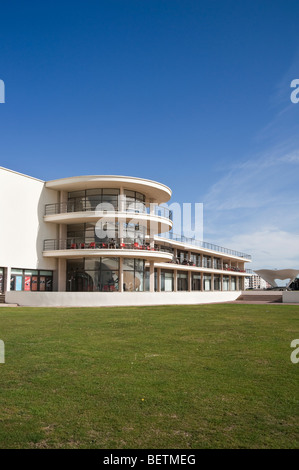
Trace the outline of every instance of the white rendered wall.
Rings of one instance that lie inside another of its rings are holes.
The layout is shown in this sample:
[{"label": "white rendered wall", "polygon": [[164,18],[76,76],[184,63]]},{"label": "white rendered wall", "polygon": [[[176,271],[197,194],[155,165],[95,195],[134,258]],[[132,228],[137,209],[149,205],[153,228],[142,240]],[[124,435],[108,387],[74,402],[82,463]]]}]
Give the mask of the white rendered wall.
[{"label": "white rendered wall", "polygon": [[282,298],[283,303],[299,303],[299,291],[283,291]]},{"label": "white rendered wall", "polygon": [[55,224],[46,224],[43,219],[45,204],[58,202],[58,192],[45,188],[44,182],[0,167],[0,219],[1,223],[0,232],[0,267],[7,267],[35,269],[56,269],[56,263],[55,259],[42,258],[43,240],[47,238],[56,238],[56,233],[57,229]]},{"label": "white rendered wall", "polygon": [[115,292],[111,293],[97,292],[91,292],[87,293],[81,292],[20,292],[12,291],[6,293],[5,299],[7,303],[17,304],[23,306],[48,307],[85,307],[120,306],[142,306],[165,305],[182,305],[197,304],[218,303],[235,300],[241,293],[240,291],[226,292],[139,292]]}]

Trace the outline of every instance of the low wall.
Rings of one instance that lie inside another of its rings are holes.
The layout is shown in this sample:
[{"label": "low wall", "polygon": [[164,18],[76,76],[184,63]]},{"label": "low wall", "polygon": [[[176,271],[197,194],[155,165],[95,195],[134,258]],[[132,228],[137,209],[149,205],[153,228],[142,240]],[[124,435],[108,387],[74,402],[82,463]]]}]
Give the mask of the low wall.
[{"label": "low wall", "polygon": [[299,303],[299,291],[285,291],[283,292],[282,301],[284,303]]},{"label": "low wall", "polygon": [[8,303],[18,304],[22,306],[47,307],[88,307],[111,306],[140,306],[163,305],[178,305],[197,304],[218,303],[235,300],[241,293],[240,291],[228,292],[137,292],[115,292],[111,293],[97,292],[86,293],[84,292],[21,292],[11,291],[6,293],[5,301]]}]

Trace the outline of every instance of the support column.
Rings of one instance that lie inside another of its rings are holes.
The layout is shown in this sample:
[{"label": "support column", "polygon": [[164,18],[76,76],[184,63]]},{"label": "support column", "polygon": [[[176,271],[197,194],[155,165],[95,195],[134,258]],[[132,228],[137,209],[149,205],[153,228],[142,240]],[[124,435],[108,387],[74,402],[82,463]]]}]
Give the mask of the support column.
[{"label": "support column", "polygon": [[229,277],[229,291],[233,290],[231,288],[231,274]]},{"label": "support column", "polygon": [[203,292],[204,288],[203,284],[204,282],[204,276],[202,271],[201,273],[201,292]]},{"label": "support column", "polygon": [[155,276],[154,267],[154,263],[152,260],[150,263],[150,292],[154,292],[155,284]]},{"label": "support column", "polygon": [[174,289],[174,292],[177,292],[177,271],[175,268],[174,273],[174,287],[173,285]]},{"label": "support column", "polygon": [[211,291],[214,291],[214,273],[212,273],[211,276]]},{"label": "support column", "polygon": [[9,266],[5,269],[4,278],[4,292],[9,292],[10,290],[10,285],[11,271],[11,267]]},{"label": "support column", "polygon": [[58,261],[58,291],[61,292],[65,292],[66,290],[66,268],[67,262],[66,264],[66,259],[59,258]]},{"label": "support column", "polygon": [[123,272],[123,258],[120,257],[119,260],[119,292],[123,292],[124,277]]},{"label": "support column", "polygon": [[161,268],[157,268],[157,292],[161,292]]},{"label": "support column", "polygon": [[191,292],[192,290],[192,272],[190,271],[188,271],[188,292]]},{"label": "support column", "polygon": [[221,274],[220,277],[220,290],[223,291],[223,274]]}]

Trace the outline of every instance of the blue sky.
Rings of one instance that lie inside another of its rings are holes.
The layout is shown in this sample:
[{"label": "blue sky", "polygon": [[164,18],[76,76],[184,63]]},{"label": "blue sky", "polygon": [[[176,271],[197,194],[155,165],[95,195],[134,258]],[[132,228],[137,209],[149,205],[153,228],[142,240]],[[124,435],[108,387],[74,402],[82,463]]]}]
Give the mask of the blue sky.
[{"label": "blue sky", "polygon": [[253,254],[253,268],[299,268],[299,190],[299,106],[290,102],[290,82],[299,76],[299,4],[297,0],[193,1],[160,0],[58,1],[49,2],[27,1],[7,2],[1,6],[0,51],[0,77],[6,84],[6,103],[0,105],[0,165],[46,180],[81,174],[118,174],[138,176],[160,181],[173,188],[173,202],[204,202],[204,239]]}]

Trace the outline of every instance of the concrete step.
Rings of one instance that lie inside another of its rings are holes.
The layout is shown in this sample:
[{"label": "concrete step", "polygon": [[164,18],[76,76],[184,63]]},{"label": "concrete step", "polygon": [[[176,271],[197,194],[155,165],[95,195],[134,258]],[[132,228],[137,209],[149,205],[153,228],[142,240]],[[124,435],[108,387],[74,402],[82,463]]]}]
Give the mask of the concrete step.
[{"label": "concrete step", "polygon": [[0,294],[0,303],[5,303],[5,294]]},{"label": "concrete step", "polygon": [[240,300],[250,302],[250,301],[257,302],[279,303],[283,302],[282,301],[282,296],[280,295],[271,294],[267,295],[268,294],[262,295],[255,295],[253,294],[249,295],[243,294],[236,300]]}]

